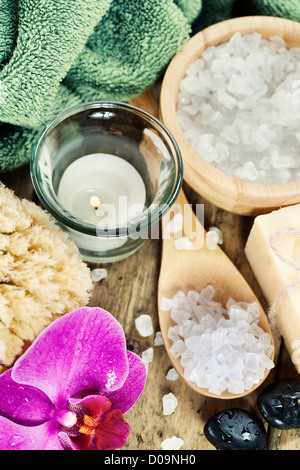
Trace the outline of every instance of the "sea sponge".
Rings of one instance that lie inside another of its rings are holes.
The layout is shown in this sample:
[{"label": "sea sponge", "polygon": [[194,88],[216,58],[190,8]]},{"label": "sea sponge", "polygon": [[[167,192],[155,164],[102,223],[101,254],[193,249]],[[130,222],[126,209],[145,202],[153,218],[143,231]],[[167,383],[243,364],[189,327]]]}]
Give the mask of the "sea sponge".
[{"label": "sea sponge", "polygon": [[25,199],[20,199],[9,189],[0,182],[0,365],[0,372],[12,364],[28,344],[33,341],[42,330],[59,315],[72,311],[88,304],[92,288],[91,271],[83,261],[77,247],[68,237],[66,233],[57,226],[50,215],[34,203]]}]

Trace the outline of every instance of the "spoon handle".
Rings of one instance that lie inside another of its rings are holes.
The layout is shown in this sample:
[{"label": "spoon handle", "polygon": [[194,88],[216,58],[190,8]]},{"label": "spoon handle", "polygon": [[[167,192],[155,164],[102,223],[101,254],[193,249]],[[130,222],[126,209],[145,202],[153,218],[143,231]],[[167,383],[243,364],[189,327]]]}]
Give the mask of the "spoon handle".
[{"label": "spoon handle", "polygon": [[[187,245],[193,250],[200,250],[204,248],[205,233],[206,233],[204,228],[195,214],[191,205],[188,201],[182,189],[181,189],[176,200],[176,201],[168,213],[162,218],[162,232],[164,243],[171,240],[171,244],[175,250],[176,246],[175,240],[179,243],[184,239]],[[182,217],[182,225],[177,227],[179,229],[173,232],[168,228],[171,220],[180,214]]]}]

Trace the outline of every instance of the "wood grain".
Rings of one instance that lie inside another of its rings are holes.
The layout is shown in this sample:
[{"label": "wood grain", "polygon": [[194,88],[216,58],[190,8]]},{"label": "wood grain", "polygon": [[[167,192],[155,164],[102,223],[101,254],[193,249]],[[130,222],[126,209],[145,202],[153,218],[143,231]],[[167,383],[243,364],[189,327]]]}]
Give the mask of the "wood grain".
[{"label": "wood grain", "polygon": [[[145,388],[139,399],[126,415],[126,419],[130,425],[131,431],[125,450],[161,450],[161,442],[165,439],[174,436],[181,437],[185,442],[180,450],[214,450],[213,446],[207,441],[203,433],[204,424],[215,413],[230,407],[240,407],[248,410],[261,418],[256,405],[256,400],[262,386],[247,397],[230,400],[221,400],[202,396],[186,386],[182,380],[170,381],[166,380],[166,373],[172,366],[163,346],[154,346],[155,332],[159,330],[157,310],[157,290],[161,259],[161,240],[147,240],[137,253],[122,261],[105,265],[91,265],[91,269],[99,266],[107,269],[107,278],[95,284],[90,306],[99,306],[110,311],[123,326],[127,341],[128,348],[140,355],[151,346],[154,351],[154,358],[148,369],[148,376]],[[185,182],[184,191],[191,204],[204,204],[205,226],[207,230],[211,226],[217,226],[222,230],[224,242],[222,248],[227,255],[240,271],[254,291],[262,306],[267,305],[256,282],[244,254],[244,247],[253,221],[252,217],[245,217],[220,209],[200,196]],[[9,187],[16,190],[17,195],[36,200],[31,185],[29,167],[25,166],[19,170],[0,176],[0,180]],[[289,449],[300,450],[300,430],[281,431],[268,428],[268,450],[284,450]],[[296,377],[295,370],[277,332],[273,331],[277,353],[276,358],[277,368],[270,373],[265,386],[277,377]],[[151,315],[154,329],[153,335],[146,338],[140,336],[135,326],[135,319],[143,313]],[[164,416],[162,412],[162,400],[164,395],[171,392],[178,398],[178,407],[172,415]],[[143,106],[143,96],[132,102]],[[146,101],[150,98],[152,91],[146,93]]]}]

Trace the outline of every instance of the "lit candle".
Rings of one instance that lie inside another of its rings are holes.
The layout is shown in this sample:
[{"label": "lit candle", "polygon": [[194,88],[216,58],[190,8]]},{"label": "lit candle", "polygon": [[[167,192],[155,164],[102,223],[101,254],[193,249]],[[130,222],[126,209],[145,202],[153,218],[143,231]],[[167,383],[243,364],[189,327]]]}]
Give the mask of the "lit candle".
[{"label": "lit candle", "polygon": [[[81,157],[72,163],[66,170],[62,176],[57,193],[58,198],[65,208],[77,217],[88,223],[95,225],[100,230],[110,230],[125,226],[137,215],[144,210],[146,198],[146,191],[144,183],[140,175],[134,167],[124,159],[111,154],[97,153]],[[104,239],[71,230],[70,234],[78,247],[86,250],[103,251],[111,250],[122,246],[127,241],[126,237]]]}]

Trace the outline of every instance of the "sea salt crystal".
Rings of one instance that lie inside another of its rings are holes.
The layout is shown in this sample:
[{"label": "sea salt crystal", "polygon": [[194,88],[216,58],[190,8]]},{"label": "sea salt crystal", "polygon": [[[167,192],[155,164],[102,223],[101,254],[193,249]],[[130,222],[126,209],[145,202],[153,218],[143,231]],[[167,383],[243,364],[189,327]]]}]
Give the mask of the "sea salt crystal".
[{"label": "sea salt crystal", "polygon": [[174,300],[175,299],[169,299],[165,297],[162,297],[160,305],[160,309],[163,310],[167,310],[165,311],[171,310],[171,308],[176,304]]},{"label": "sea salt crystal", "polygon": [[157,331],[155,336],[154,343],[155,346],[159,346],[164,345],[163,336],[162,338],[162,333],[159,331]]},{"label": "sea salt crystal", "polygon": [[[178,330],[178,335],[183,337],[184,338],[189,335],[194,325],[194,322],[191,320],[187,320],[180,324]],[[196,316],[198,319],[197,313]]]},{"label": "sea salt crystal", "polygon": [[192,76],[187,76],[189,77],[184,78],[181,83],[181,90],[194,93],[201,89],[201,85],[196,77]]},{"label": "sea salt crystal", "polygon": [[91,274],[91,278],[93,282],[98,282],[103,279],[107,277],[107,270],[103,268],[97,268],[93,270],[92,270]]},{"label": "sea salt crystal", "polygon": [[184,441],[182,439],[175,436],[173,436],[173,437],[165,439],[161,444],[162,449],[167,450],[179,450],[182,446],[184,443]]},{"label": "sea salt crystal", "polygon": [[173,368],[172,368],[167,372],[166,377],[166,379],[169,380],[174,381],[178,379],[179,375],[175,369]]},{"label": "sea salt crystal", "polygon": [[223,235],[221,229],[219,229],[219,228],[215,226],[212,226],[209,228],[209,232],[216,232],[218,236],[218,243],[219,245],[223,244]]},{"label": "sea salt crystal", "polygon": [[170,392],[169,394],[164,395],[163,400],[163,414],[165,415],[169,415],[173,414],[175,410],[178,405],[178,401],[174,394]]},{"label": "sea salt crystal", "polygon": [[188,237],[182,237],[175,240],[175,246],[177,250],[191,250],[193,245],[191,241],[190,241]]},{"label": "sea salt crystal", "polygon": [[288,169],[294,166],[295,158],[294,160],[293,156],[280,156],[276,151],[272,153],[271,159],[273,168],[278,169]]},{"label": "sea salt crystal", "polygon": [[185,350],[186,348],[185,342],[181,340],[177,340],[179,341],[174,342],[170,349],[170,351],[173,357],[177,358],[181,356]]},{"label": "sea salt crystal", "polygon": [[174,343],[179,340],[179,327],[177,324],[176,326],[170,327],[168,331],[168,338],[171,339]]},{"label": "sea salt crystal", "polygon": [[153,328],[151,316],[144,314],[139,316],[139,317],[135,319],[135,324],[138,331],[141,336],[146,337],[147,337],[153,334]]},{"label": "sea salt crystal", "polygon": [[207,301],[211,301],[213,298],[215,294],[215,290],[213,286],[211,285],[206,285],[208,286],[204,287],[199,295],[199,297],[200,301],[204,299]]},{"label": "sea salt crystal", "polygon": [[218,99],[219,103],[225,107],[225,108],[230,110],[234,108],[237,104],[237,100],[229,94],[225,92],[219,92],[218,95]]},{"label": "sea salt crystal", "polygon": [[189,66],[186,72],[187,75],[189,76],[189,75],[193,76],[197,74],[199,71],[203,69],[205,65],[203,59],[197,59]]},{"label": "sea salt crystal", "polygon": [[239,134],[233,125],[226,125],[220,135],[226,142],[237,145],[240,143],[240,139]]},{"label": "sea salt crystal", "polygon": [[180,324],[186,320],[187,320],[192,317],[191,316],[190,312],[185,309],[175,308],[173,308],[171,314],[171,318],[176,322],[179,324]]},{"label": "sea salt crystal", "polygon": [[210,250],[215,250],[217,247],[219,243],[219,235],[215,230],[211,230],[206,233],[206,235],[205,240],[207,248]]},{"label": "sea salt crystal", "polygon": [[149,364],[153,361],[154,353],[153,349],[154,348],[150,347],[149,348],[142,352],[141,356],[141,360],[143,361],[146,366],[147,371],[148,369]]},{"label": "sea salt crystal", "polygon": [[206,388],[216,395],[220,395],[226,389],[232,393],[237,394],[250,389],[264,377],[265,371],[275,367],[271,357],[273,350],[270,335],[259,326],[260,309],[257,303],[236,302],[233,298],[228,299],[225,307],[214,300],[215,290],[212,285],[208,285],[200,292],[190,291],[185,294],[181,291],[174,295],[171,313],[178,323],[168,329],[168,336],[173,343],[170,349],[175,358],[179,358],[186,379],[195,383],[200,387]]},{"label": "sea salt crystal", "polygon": [[187,139],[199,155],[224,172],[245,180],[255,182],[283,184],[292,181],[299,181],[300,163],[298,156],[298,150],[300,139],[300,109],[295,87],[300,75],[300,48],[296,47],[288,49],[283,38],[275,36],[270,39],[263,39],[259,33],[242,35],[238,32],[233,35],[228,42],[207,48],[200,59],[195,60],[189,67],[186,75],[180,84],[177,107],[178,120]]},{"label": "sea salt crystal", "polygon": [[243,179],[247,179],[250,181],[256,181],[258,177],[258,170],[257,170],[253,161],[247,161],[243,166],[240,176]]}]

